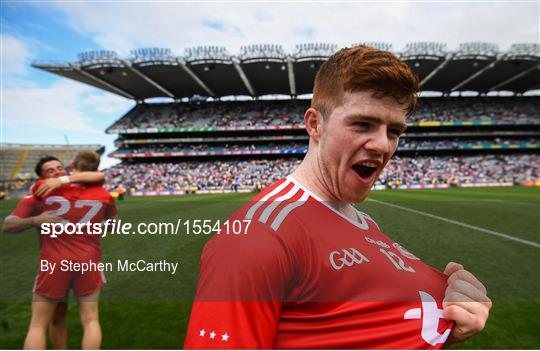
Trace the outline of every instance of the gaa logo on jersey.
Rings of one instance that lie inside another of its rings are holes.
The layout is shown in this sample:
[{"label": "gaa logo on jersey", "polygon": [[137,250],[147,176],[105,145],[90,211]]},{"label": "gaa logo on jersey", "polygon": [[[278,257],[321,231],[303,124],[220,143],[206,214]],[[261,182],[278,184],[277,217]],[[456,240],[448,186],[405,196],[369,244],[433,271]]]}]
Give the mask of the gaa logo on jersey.
[{"label": "gaa logo on jersey", "polygon": [[332,267],[336,270],[340,270],[345,266],[349,267],[356,264],[360,264],[369,262],[369,260],[361,253],[356,249],[354,248],[347,249],[342,249],[339,251],[332,251],[329,256],[329,260]]}]

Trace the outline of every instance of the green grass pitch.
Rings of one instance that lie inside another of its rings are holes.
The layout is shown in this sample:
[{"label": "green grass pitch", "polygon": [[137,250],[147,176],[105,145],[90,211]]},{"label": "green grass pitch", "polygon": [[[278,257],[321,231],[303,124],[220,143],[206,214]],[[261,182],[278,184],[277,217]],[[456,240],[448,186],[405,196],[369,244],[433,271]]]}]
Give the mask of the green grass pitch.
[{"label": "green grass pitch", "polygon": [[[369,199],[358,207],[377,221],[383,231],[426,262],[442,270],[449,260],[461,263],[485,283],[494,303],[485,332],[454,348],[473,349],[540,349],[540,247],[500,237],[492,232],[500,233],[540,244],[540,188],[489,188],[404,191],[393,190],[372,192]],[[179,262],[180,272],[173,276],[167,273],[107,272],[108,284],[102,289],[100,316],[103,332],[103,349],[172,349],[182,347],[197,275],[200,252],[209,235],[146,235],[110,236],[102,239],[103,261],[121,258],[165,259]],[[38,237],[31,229],[23,234],[0,234],[0,348],[22,348],[30,316],[30,293],[36,272],[38,257]],[[120,216],[126,222],[175,222],[179,219],[226,219],[233,211],[251,198],[254,194],[232,194],[228,195],[195,195],[180,197],[160,197],[130,198],[117,204]],[[81,331],[75,299],[71,298],[68,316],[69,348],[80,348]],[[5,217],[16,206],[17,200],[1,201],[0,217]]]}]

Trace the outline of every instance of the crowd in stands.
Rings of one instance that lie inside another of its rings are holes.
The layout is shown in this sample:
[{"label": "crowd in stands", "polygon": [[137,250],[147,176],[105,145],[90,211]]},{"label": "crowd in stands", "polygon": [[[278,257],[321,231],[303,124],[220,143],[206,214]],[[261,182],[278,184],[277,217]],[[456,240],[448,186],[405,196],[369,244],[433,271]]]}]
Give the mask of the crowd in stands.
[{"label": "crowd in stands", "polygon": [[[262,151],[273,150],[280,152],[287,152],[294,151],[306,153],[307,149],[307,143],[268,143],[264,144],[245,144],[241,145],[215,144],[164,144],[142,145],[135,145],[131,147],[117,150],[116,153],[150,153],[183,152],[195,155],[202,152],[219,154],[228,153],[257,153]],[[463,139],[421,140],[415,139],[408,139],[402,138],[399,144],[399,150],[422,150],[472,148],[488,144],[505,145],[530,143],[528,144],[540,144],[540,139],[534,138],[526,138],[518,139],[514,138],[474,139],[467,140]]]},{"label": "crowd in stands", "polygon": [[[302,124],[304,113],[310,102],[306,100],[261,100],[255,101],[205,102],[175,104],[171,103],[153,104],[140,104],[110,127],[111,131],[134,128],[144,129],[152,128],[213,127],[237,127],[272,126]],[[540,123],[540,99],[536,97],[483,97],[461,98],[421,98],[414,114],[408,119],[408,123],[415,123],[431,121],[492,121],[509,124]]]},{"label": "crowd in stands", "polygon": [[[131,162],[117,165],[107,170],[107,188],[113,190],[121,186],[131,193],[138,192],[189,191],[229,189],[260,189],[291,173],[301,163],[299,158],[205,161],[146,163]],[[140,104],[110,127],[108,131],[122,133],[121,129],[233,127],[261,127],[303,124],[303,115],[310,102],[306,100],[262,100],[256,101],[201,102],[174,104]],[[540,181],[540,155],[513,155],[394,157],[376,183],[380,187],[395,187],[401,185],[425,185],[442,184],[455,185],[481,183],[506,182],[520,184],[526,181]],[[540,97],[498,97],[446,98],[421,98],[414,114],[407,121],[411,123],[433,122],[494,122],[506,124],[540,124]],[[251,153],[255,154],[277,149],[284,153],[306,152],[307,142],[300,140],[266,141],[262,143],[256,140],[207,142],[202,138],[200,143],[191,140],[184,143],[160,142],[157,138],[153,144],[126,144],[114,153],[178,152],[219,154]],[[405,137],[400,140],[399,150],[446,149],[476,148],[486,144],[508,145],[513,144],[540,144],[540,139],[532,134],[517,137],[445,138],[436,139]]]},{"label": "crowd in stands", "polygon": [[285,100],[287,101],[259,101],[237,102],[216,102],[210,103],[202,102],[195,104],[167,104],[139,105],[114,124],[110,129],[121,129],[138,128],[142,129],[151,128],[214,127],[237,127],[260,126],[272,126],[298,124],[303,124],[303,114],[308,105],[307,100],[299,101]]},{"label": "crowd in stands", "polygon": [[225,187],[230,188],[234,186],[254,188],[261,184],[270,184],[290,174],[300,163],[300,159],[279,159],[275,160],[223,161],[199,162],[151,163],[120,164],[107,169],[107,185],[109,189],[114,190],[120,185],[130,191],[144,191],[181,190],[194,186],[199,190],[203,190],[216,187]]},{"label": "crowd in stands", "polygon": [[[208,161],[165,163],[145,163],[119,164],[107,170],[107,188],[114,191],[120,185],[130,192],[157,191],[174,191],[194,188],[198,190],[242,188],[255,189],[262,185],[266,186],[290,174],[300,164],[300,159],[288,159],[235,161]],[[405,185],[422,184],[450,184],[455,185],[467,183],[504,182],[521,183],[528,180],[540,180],[540,155],[528,154],[519,155],[498,155],[463,157],[452,156],[432,157],[394,157],[380,176],[377,184],[391,187],[397,184]]]},{"label": "crowd in stands", "polygon": [[116,152],[121,153],[128,153],[171,152],[187,152],[191,153],[206,152],[210,153],[241,152],[245,153],[269,150],[303,150],[307,150],[307,143],[266,143],[264,144],[248,144],[240,145],[236,144],[232,145],[224,144],[221,145],[217,144],[175,144],[162,144],[143,146],[140,145],[131,147],[126,149],[121,149]]},{"label": "crowd in stands", "polygon": [[536,138],[512,138],[474,139],[465,139],[457,138],[437,140],[423,140],[402,138],[399,142],[399,150],[417,150],[450,149],[473,148],[485,145],[497,145],[503,147],[507,145],[524,144],[540,144],[540,139]]},{"label": "crowd in stands", "polygon": [[454,98],[434,99],[430,98],[420,99],[416,111],[408,120],[409,123],[415,123],[431,121],[449,122],[452,121],[495,121],[498,123],[513,124],[540,123],[540,99],[536,97],[528,98],[520,98],[508,97],[500,98],[488,97],[484,98],[473,97],[469,98]]},{"label": "crowd in stands", "polygon": [[379,178],[378,183],[388,186],[399,184],[455,184],[493,182],[505,182],[520,183],[530,180],[540,179],[540,155],[530,154],[526,155],[494,155],[465,157],[461,156],[427,157],[401,157],[395,156],[387,166]]}]

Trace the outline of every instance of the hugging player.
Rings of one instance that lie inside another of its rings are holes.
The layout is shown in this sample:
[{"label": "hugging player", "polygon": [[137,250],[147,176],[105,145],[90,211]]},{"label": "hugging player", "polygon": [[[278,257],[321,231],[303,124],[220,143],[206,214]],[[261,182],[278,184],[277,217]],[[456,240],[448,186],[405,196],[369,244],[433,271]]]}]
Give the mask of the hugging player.
[{"label": "hugging player", "polygon": [[311,107],[305,112],[304,120],[309,138],[308,152],[301,164],[292,174],[269,187],[232,216],[230,220],[253,220],[245,236],[217,234],[206,244],[201,257],[199,281],[184,346],[190,349],[238,348],[313,349],[440,349],[447,343],[461,342],[482,330],[488,317],[491,302],[483,285],[459,264],[449,263],[443,273],[427,265],[383,233],[369,216],[357,210],[352,204],[364,201],[375,181],[397,148],[399,138],[406,128],[406,118],[414,110],[419,83],[409,67],[391,53],[364,46],[342,49],[322,65],[316,77]]},{"label": "hugging player", "polygon": [[[97,222],[117,216],[111,195],[100,186],[104,179],[103,173],[97,172],[100,160],[99,155],[92,151],[80,151],[72,163],[74,173],[69,177],[63,165],[56,157],[43,157],[36,166],[36,172],[40,178],[32,188],[33,194],[22,199],[15,210],[4,220],[3,230],[7,232],[19,232],[32,227],[38,228],[40,243],[40,259],[55,264],[58,268],[63,259],[81,263],[91,261],[99,262],[101,257],[100,236],[87,233],[80,235],[60,235],[54,238],[40,231],[40,226],[45,223],[56,223],[67,221],[72,223]],[[44,349],[46,345],[46,331],[49,324],[51,340],[54,348],[67,349],[67,334],[65,319],[67,305],[66,300],[69,289],[73,289],[78,301],[80,315],[84,331],[82,342],[82,349],[98,349],[101,344],[101,330],[98,317],[98,303],[100,288],[106,282],[101,272],[93,271],[82,274],[78,272],[56,270],[52,272],[39,269],[33,288],[32,316],[24,345],[25,349]],[[83,185],[74,182],[88,183]]]}]

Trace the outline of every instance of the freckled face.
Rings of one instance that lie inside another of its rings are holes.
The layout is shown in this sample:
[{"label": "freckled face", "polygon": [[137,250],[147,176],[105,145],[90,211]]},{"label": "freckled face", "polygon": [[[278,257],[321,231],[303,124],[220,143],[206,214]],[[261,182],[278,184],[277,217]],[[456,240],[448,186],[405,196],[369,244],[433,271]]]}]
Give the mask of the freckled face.
[{"label": "freckled face", "polygon": [[406,128],[406,113],[403,106],[392,98],[386,97],[381,99],[372,97],[369,91],[345,92],[341,105],[337,106],[323,124],[318,149],[319,158],[323,175],[334,198],[344,201],[355,202],[360,202],[365,199],[374,183],[397,148],[399,137]]}]

